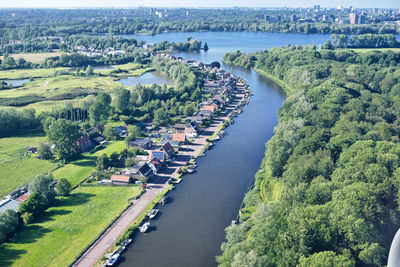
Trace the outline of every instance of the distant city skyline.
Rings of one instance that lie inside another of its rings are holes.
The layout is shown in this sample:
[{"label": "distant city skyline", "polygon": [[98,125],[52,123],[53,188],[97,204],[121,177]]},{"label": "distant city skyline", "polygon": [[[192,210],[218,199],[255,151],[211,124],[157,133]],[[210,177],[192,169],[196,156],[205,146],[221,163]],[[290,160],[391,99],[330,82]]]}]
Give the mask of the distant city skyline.
[{"label": "distant city skyline", "polygon": [[379,1],[369,0],[349,0],[345,1],[329,0],[314,1],[304,0],[284,0],[280,1],[274,0],[221,0],[217,1],[213,0],[188,0],[184,1],[178,0],[121,0],[71,0],[67,1],[61,0],[43,0],[39,1],[27,0],[0,0],[0,8],[22,8],[26,7],[69,8],[98,7],[112,7],[116,8],[141,7],[183,7],[207,7],[211,8],[214,7],[218,8],[223,7],[235,7],[233,6],[243,7],[311,7],[318,4],[322,7],[327,7],[331,8],[341,5],[345,7],[352,6],[358,8],[400,8],[399,0],[383,0]]}]

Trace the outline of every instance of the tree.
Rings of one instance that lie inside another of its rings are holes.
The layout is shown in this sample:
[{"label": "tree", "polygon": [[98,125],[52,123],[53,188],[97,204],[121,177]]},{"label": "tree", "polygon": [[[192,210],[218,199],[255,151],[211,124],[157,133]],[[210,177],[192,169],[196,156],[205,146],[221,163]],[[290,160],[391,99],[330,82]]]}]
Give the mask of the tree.
[{"label": "tree", "polygon": [[107,155],[105,154],[103,154],[97,158],[96,162],[96,166],[97,170],[101,171],[109,168],[110,166],[110,161]]},{"label": "tree", "polygon": [[317,267],[321,266],[328,267],[337,267],[335,266],[351,267],[355,265],[354,260],[346,256],[342,255],[337,255],[335,252],[331,251],[322,251],[324,252],[315,253],[308,257],[301,257],[299,263],[298,267]]},{"label": "tree", "polygon": [[70,182],[65,178],[61,178],[58,182],[56,186],[56,191],[58,196],[67,196],[69,195],[72,188]]},{"label": "tree", "polygon": [[86,69],[86,76],[92,76],[94,73],[93,69],[89,64],[88,67]]},{"label": "tree", "polygon": [[142,136],[142,132],[140,128],[138,126],[134,125],[130,125],[129,127],[128,125],[128,135],[126,139],[128,141],[134,141],[136,139],[141,137]]},{"label": "tree", "polygon": [[109,159],[109,163],[111,167],[118,167],[120,166],[120,162],[118,153],[114,152],[110,155]]},{"label": "tree", "polygon": [[110,125],[106,125],[103,132],[104,136],[109,140],[114,140],[118,137],[117,133],[114,128],[114,127]]},{"label": "tree", "polygon": [[116,111],[122,114],[128,114],[130,110],[130,91],[121,87],[120,87],[116,89],[115,90],[113,102]]},{"label": "tree", "polygon": [[105,93],[102,93],[97,96],[95,101],[91,107],[90,105],[89,111],[89,115],[90,121],[93,126],[99,123],[100,122],[107,120],[110,114],[111,110],[111,99],[110,95],[109,95]]},{"label": "tree", "polygon": [[16,231],[17,227],[18,229],[19,221],[18,214],[14,210],[8,209],[0,214],[0,244],[4,241],[5,241],[8,236]]},{"label": "tree", "polygon": [[209,49],[207,42],[204,43],[204,48],[203,48],[206,53]]},{"label": "tree", "polygon": [[37,192],[33,192],[28,198],[26,201],[20,204],[18,212],[22,214],[27,213],[29,213],[35,216],[42,212],[47,206],[48,204],[44,196]]},{"label": "tree", "polygon": [[45,143],[43,143],[39,146],[38,150],[38,154],[42,159],[47,160],[51,159],[53,155],[52,154],[51,149],[49,145]]},{"label": "tree", "polygon": [[220,68],[221,66],[219,62],[218,61],[215,61],[211,62],[211,67],[214,68]]},{"label": "tree", "polygon": [[161,108],[158,108],[154,113],[154,118],[153,120],[154,124],[159,125],[167,125],[169,123],[170,119],[168,114],[165,109]]},{"label": "tree", "polygon": [[64,119],[58,119],[52,123],[49,127],[49,131],[47,133],[48,138],[51,143],[55,145],[55,149],[56,153],[60,159],[67,162],[73,159],[80,154],[80,151],[77,143],[80,137],[80,129],[78,125],[69,122]]},{"label": "tree", "polygon": [[51,185],[53,180],[53,179],[52,175],[39,175],[35,177],[34,177],[30,184],[29,185],[29,191],[34,192],[36,192],[40,194],[44,197],[48,204],[49,204],[54,200],[55,194],[53,186]]}]

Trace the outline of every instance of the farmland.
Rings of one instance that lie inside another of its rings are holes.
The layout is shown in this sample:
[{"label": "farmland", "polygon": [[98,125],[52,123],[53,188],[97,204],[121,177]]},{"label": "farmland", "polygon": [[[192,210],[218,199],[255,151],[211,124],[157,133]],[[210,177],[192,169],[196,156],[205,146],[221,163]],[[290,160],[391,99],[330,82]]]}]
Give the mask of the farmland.
[{"label": "farmland", "polygon": [[81,187],[77,189],[68,197],[57,198],[55,206],[50,208],[33,223],[25,227],[14,236],[6,243],[0,246],[0,265],[3,266],[12,264],[12,266],[69,266],[79,254],[95,240],[102,232],[125,208],[128,204],[128,200],[136,197],[140,191],[139,187],[133,186],[128,187]]}]

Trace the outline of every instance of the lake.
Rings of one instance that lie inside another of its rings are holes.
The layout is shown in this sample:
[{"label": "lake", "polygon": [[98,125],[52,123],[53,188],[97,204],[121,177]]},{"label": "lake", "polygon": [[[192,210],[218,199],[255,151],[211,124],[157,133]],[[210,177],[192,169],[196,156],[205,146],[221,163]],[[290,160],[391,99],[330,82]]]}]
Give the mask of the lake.
[{"label": "lake", "polygon": [[[235,119],[235,123],[226,129],[226,135],[216,146],[197,161],[198,170],[195,174],[186,176],[180,184],[169,195],[173,201],[165,206],[160,207],[160,213],[157,220],[152,222],[153,230],[145,234],[137,233],[131,246],[123,255],[119,266],[216,266],[215,256],[221,254],[220,247],[225,238],[224,229],[236,218],[244,196],[252,182],[264,156],[266,142],[272,137],[274,127],[278,124],[277,113],[285,98],[285,94],[276,84],[253,71],[229,66],[222,64],[223,68],[246,80],[254,95],[242,114]],[[169,33],[152,36],[140,36],[136,35],[124,36],[152,42],[158,42],[163,40],[174,41],[183,41],[189,36],[197,38],[208,43],[210,50],[206,52],[202,51],[198,53],[178,53],[182,58],[200,60],[206,63],[214,61],[221,61],[224,53],[239,50],[246,52],[252,52],[290,44],[322,44],[328,39],[330,35],[313,35],[270,33],[232,32],[203,32],[201,33]]]}]

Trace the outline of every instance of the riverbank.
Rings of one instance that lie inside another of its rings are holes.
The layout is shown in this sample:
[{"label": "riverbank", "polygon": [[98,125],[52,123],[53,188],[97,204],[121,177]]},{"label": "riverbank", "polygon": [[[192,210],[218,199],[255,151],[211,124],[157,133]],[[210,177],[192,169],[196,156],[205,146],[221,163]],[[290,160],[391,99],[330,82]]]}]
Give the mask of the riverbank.
[{"label": "riverbank", "polygon": [[201,131],[199,136],[193,140],[190,144],[182,146],[176,155],[173,162],[165,169],[158,173],[153,183],[149,183],[145,193],[137,200],[104,232],[100,238],[96,240],[84,254],[75,262],[73,266],[92,266],[101,260],[103,255],[109,252],[110,248],[115,248],[114,246],[120,237],[127,237],[136,230],[140,223],[145,217],[143,213],[154,206],[154,200],[167,193],[170,186],[169,181],[174,180],[179,182],[183,175],[181,172],[185,167],[188,161],[193,162],[198,156],[203,155],[204,151],[209,145],[209,140],[227,126],[229,121],[233,120],[233,115],[237,113],[249,100],[249,90],[242,80],[241,85],[237,87],[231,98],[231,101],[225,106],[225,110],[213,118],[212,123],[206,128]]}]

